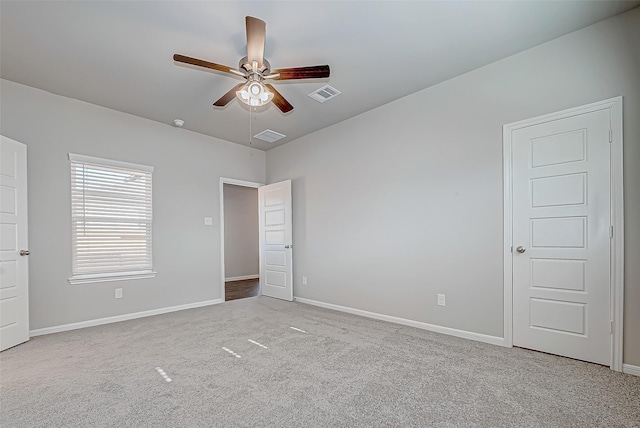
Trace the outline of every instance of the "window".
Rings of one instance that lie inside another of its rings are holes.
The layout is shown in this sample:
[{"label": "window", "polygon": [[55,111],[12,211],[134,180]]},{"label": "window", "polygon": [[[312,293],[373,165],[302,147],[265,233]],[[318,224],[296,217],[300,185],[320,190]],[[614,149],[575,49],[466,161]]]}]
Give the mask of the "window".
[{"label": "window", "polygon": [[152,254],[152,167],[85,156],[70,153],[71,177],[72,253],[72,276],[69,280],[71,284],[153,277]]}]

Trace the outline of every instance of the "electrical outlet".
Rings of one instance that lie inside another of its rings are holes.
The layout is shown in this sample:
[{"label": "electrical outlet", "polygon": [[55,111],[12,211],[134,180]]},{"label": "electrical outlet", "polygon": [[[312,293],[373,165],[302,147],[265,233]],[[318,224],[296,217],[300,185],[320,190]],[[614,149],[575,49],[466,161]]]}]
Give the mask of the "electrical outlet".
[{"label": "electrical outlet", "polygon": [[115,289],[115,298],[118,299],[122,298],[123,296],[123,290],[122,288],[119,288]]},{"label": "electrical outlet", "polygon": [[304,276],[302,278],[302,285],[307,285],[307,278],[308,277]]},{"label": "electrical outlet", "polygon": [[445,295],[443,294],[438,294],[437,297],[437,304],[440,306],[446,306]]}]

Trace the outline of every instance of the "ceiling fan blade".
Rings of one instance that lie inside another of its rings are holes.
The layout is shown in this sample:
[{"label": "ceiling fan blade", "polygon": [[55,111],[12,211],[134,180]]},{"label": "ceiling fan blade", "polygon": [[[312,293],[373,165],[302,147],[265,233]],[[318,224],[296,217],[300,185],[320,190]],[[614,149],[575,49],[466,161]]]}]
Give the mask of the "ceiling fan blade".
[{"label": "ceiling fan blade", "polygon": [[330,69],[329,65],[320,65],[318,66],[314,66],[291,68],[287,68],[272,70],[270,74],[278,74],[281,76],[273,78],[275,80],[286,80],[301,79],[324,78],[328,78],[330,75]]},{"label": "ceiling fan blade", "polygon": [[174,61],[207,68],[215,70],[234,74],[239,75],[244,77],[245,74],[236,69],[227,66],[214,63],[190,57],[185,56],[180,54],[174,54],[173,57]]},{"label": "ceiling fan blade", "polygon": [[245,18],[246,24],[247,52],[247,57],[249,64],[253,64],[253,61],[257,61],[258,70],[263,67],[264,52],[266,35],[266,23],[258,18],[248,16]]},{"label": "ceiling fan blade", "polygon": [[286,113],[294,109],[293,107],[272,85],[268,83],[264,85],[272,92],[273,92],[274,96],[272,101],[276,106],[279,109],[284,113]]},{"label": "ceiling fan blade", "polygon": [[237,91],[245,84],[244,82],[235,86],[225,94],[212,105],[216,106],[221,107],[225,106],[236,97],[236,91]]}]

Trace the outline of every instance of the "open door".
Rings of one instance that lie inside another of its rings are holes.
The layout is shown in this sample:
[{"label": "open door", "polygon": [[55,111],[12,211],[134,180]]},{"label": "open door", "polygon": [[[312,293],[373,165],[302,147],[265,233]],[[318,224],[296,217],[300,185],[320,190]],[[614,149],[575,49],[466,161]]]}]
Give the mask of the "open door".
[{"label": "open door", "polygon": [[259,210],[260,275],[262,295],[281,299],[289,301],[293,301],[292,248],[292,219],[291,196],[291,179],[258,188]]},{"label": "open door", "polygon": [[17,142],[0,135],[0,351],[4,350],[29,340],[28,267],[27,208],[27,176],[26,145]]}]

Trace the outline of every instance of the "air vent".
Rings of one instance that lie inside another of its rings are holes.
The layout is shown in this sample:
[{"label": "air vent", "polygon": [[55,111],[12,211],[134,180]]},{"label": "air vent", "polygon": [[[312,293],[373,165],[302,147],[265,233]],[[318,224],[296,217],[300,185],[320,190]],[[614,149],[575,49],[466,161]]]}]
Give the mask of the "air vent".
[{"label": "air vent", "polygon": [[329,85],[326,85],[308,95],[308,96],[317,101],[322,103],[330,99],[335,97],[341,93],[341,92],[334,88]]},{"label": "air vent", "polygon": [[281,139],[286,137],[286,135],[285,135],[268,129],[258,134],[254,135],[254,138],[264,141],[264,142],[273,143]]}]

